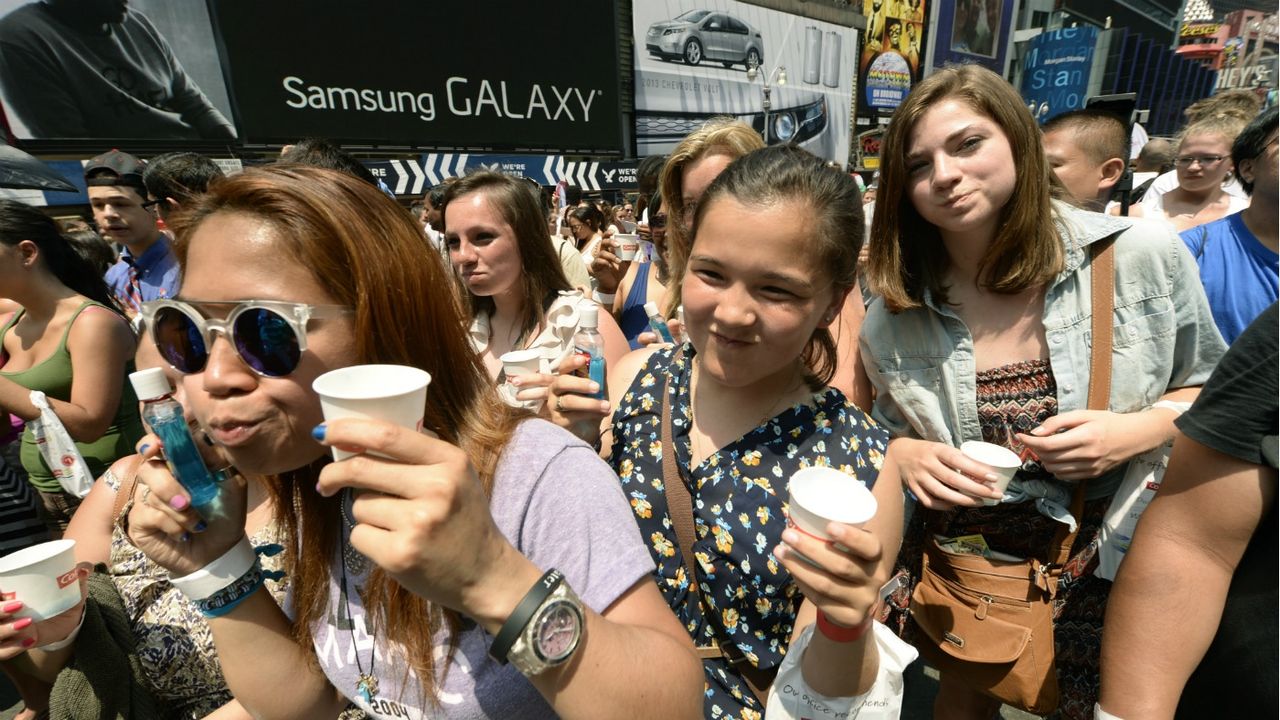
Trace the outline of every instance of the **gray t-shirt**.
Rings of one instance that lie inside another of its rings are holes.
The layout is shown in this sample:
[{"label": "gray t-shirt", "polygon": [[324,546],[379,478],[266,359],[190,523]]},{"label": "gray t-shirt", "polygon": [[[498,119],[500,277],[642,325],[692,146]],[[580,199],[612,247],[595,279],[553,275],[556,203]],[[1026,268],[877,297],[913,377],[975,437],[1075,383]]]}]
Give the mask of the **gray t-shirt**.
[{"label": "gray t-shirt", "polygon": [[[637,582],[650,576],[655,569],[616,476],[591,448],[558,427],[539,419],[522,422],[499,460],[490,508],[496,523],[508,540],[540,569],[559,568],[586,605],[601,613]],[[553,718],[557,716],[536,690],[512,665],[500,666],[486,654],[492,638],[468,619],[458,638],[458,647],[449,662],[437,709],[423,709],[417,683],[401,687],[407,664],[382,638],[370,638],[358,591],[339,594],[339,568],[334,566],[329,617],[312,631],[319,662],[334,687],[377,718]],[[360,665],[367,671],[376,645],[377,656],[374,666],[380,689],[372,703],[364,703],[356,691]],[[441,634],[436,641],[438,667],[444,665],[445,638]],[[349,585],[359,587],[366,577],[348,575]]]}]

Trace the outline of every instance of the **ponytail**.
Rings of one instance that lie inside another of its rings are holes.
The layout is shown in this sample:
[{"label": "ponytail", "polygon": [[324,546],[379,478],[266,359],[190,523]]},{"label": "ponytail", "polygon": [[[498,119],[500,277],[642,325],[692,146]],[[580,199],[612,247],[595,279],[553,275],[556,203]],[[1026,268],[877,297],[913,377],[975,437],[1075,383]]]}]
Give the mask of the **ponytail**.
[{"label": "ponytail", "polygon": [[107,287],[104,277],[91,263],[77,252],[69,239],[60,232],[55,222],[39,210],[14,200],[0,199],[0,242],[14,247],[24,240],[29,240],[36,244],[47,268],[61,283],[73,291],[107,307],[124,316],[123,312]]}]

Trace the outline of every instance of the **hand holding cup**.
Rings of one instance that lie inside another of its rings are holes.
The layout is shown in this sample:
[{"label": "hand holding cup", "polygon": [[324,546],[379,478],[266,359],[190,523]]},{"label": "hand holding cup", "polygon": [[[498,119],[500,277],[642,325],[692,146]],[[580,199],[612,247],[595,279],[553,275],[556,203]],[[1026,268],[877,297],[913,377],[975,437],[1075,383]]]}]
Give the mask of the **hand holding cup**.
[{"label": "hand holding cup", "polygon": [[949,510],[955,507],[980,507],[986,499],[999,501],[1003,494],[992,487],[1001,479],[994,468],[969,458],[959,449],[943,443],[907,438],[897,438],[891,442],[890,446],[896,457],[901,480],[905,486],[926,509]]},{"label": "hand holding cup", "polygon": [[599,245],[588,269],[589,273],[596,280],[598,292],[608,294],[615,293],[626,271],[626,266],[618,256],[619,248],[616,238],[606,236]]},{"label": "hand holding cup", "polygon": [[879,538],[861,527],[876,514],[877,504],[875,498],[862,482],[838,470],[822,467],[811,467],[797,472],[789,482],[788,529],[782,533],[783,543],[775,548],[774,553],[790,573],[808,599],[834,623],[851,627],[863,622],[878,599],[878,593],[883,580],[877,577],[883,549]]}]

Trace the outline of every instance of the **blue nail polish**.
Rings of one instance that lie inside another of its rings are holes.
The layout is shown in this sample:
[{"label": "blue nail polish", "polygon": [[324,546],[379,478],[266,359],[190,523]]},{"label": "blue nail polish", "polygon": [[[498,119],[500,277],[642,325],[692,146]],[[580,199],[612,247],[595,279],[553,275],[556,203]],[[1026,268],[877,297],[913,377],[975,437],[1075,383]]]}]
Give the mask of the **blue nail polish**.
[{"label": "blue nail polish", "polygon": [[197,523],[194,527],[194,532],[199,533],[204,532],[207,528],[207,524],[202,520]]},{"label": "blue nail polish", "polygon": [[139,454],[145,454],[147,451],[151,446],[150,444],[143,444],[139,449]]},{"label": "blue nail polish", "polygon": [[318,442],[323,442],[326,434],[326,425],[322,423],[313,428],[312,433],[313,438]]}]

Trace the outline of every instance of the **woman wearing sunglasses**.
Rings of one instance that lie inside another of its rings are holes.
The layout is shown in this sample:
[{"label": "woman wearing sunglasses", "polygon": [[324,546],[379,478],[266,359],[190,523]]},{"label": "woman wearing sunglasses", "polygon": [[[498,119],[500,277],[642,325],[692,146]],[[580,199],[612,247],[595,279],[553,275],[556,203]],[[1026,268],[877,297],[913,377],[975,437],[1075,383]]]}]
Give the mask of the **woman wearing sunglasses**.
[{"label": "woman wearing sunglasses", "polygon": [[[244,481],[223,485],[224,516],[201,520],[162,462],[148,462],[139,475],[151,492],[129,512],[130,537],[208,616],[222,669],[237,700],[255,717],[333,717],[356,708],[376,717],[696,717],[700,682],[687,640],[648,578],[653,566],[637,533],[623,531],[629,511],[612,474],[588,446],[498,399],[482,361],[472,350],[442,263],[426,249],[414,221],[376,189],[336,172],[282,166],[247,171],[218,184],[175,224],[179,260],[184,272],[183,305],[154,310],[157,348],[182,373],[190,411],[241,472],[269,476],[276,520],[290,539],[283,561],[291,585],[292,615],[286,616],[260,587],[260,572],[244,537]],[[347,419],[325,425],[311,382],[325,371],[359,363],[394,363],[422,368],[432,375],[422,434],[380,422]],[[329,462],[330,446],[358,453],[342,462]]]},{"label": "woman wearing sunglasses", "polygon": [[[538,199],[524,181],[493,172],[480,172],[465,176],[447,187],[443,207],[446,245],[468,316],[470,343],[493,378],[510,380],[499,388],[505,401],[538,407],[545,396],[545,384],[539,379],[550,376],[534,375],[505,378],[500,356],[510,351],[537,349],[553,371],[573,350],[573,338],[581,324],[581,309],[594,303],[571,289],[545,227]],[[604,340],[606,361],[612,366],[628,348],[613,318],[601,313],[598,328]]]},{"label": "woman wearing sunglasses", "polygon": [[1132,206],[1130,216],[1162,219],[1179,232],[1204,224],[1241,211],[1248,206],[1248,200],[1225,192],[1224,185],[1230,180],[1233,168],[1230,149],[1247,122],[1234,116],[1214,116],[1191,124],[1181,133],[1174,161],[1178,186],[1160,196],[1155,201]]},{"label": "woman wearing sunglasses", "polygon": [[[143,434],[137,403],[126,379],[136,344],[132,331],[107,290],[101,274],[81,258],[59,232],[54,221],[35,209],[13,200],[0,200],[0,294],[20,304],[22,309],[12,314],[0,329],[3,346],[0,364],[0,409],[30,422],[41,414],[29,400],[31,390],[41,390],[77,445],[95,478],[117,459],[132,453],[133,443]],[[22,438],[22,463],[41,499],[47,527],[57,536],[65,529],[80,499],[64,491],[45,462],[28,427]]]}]

